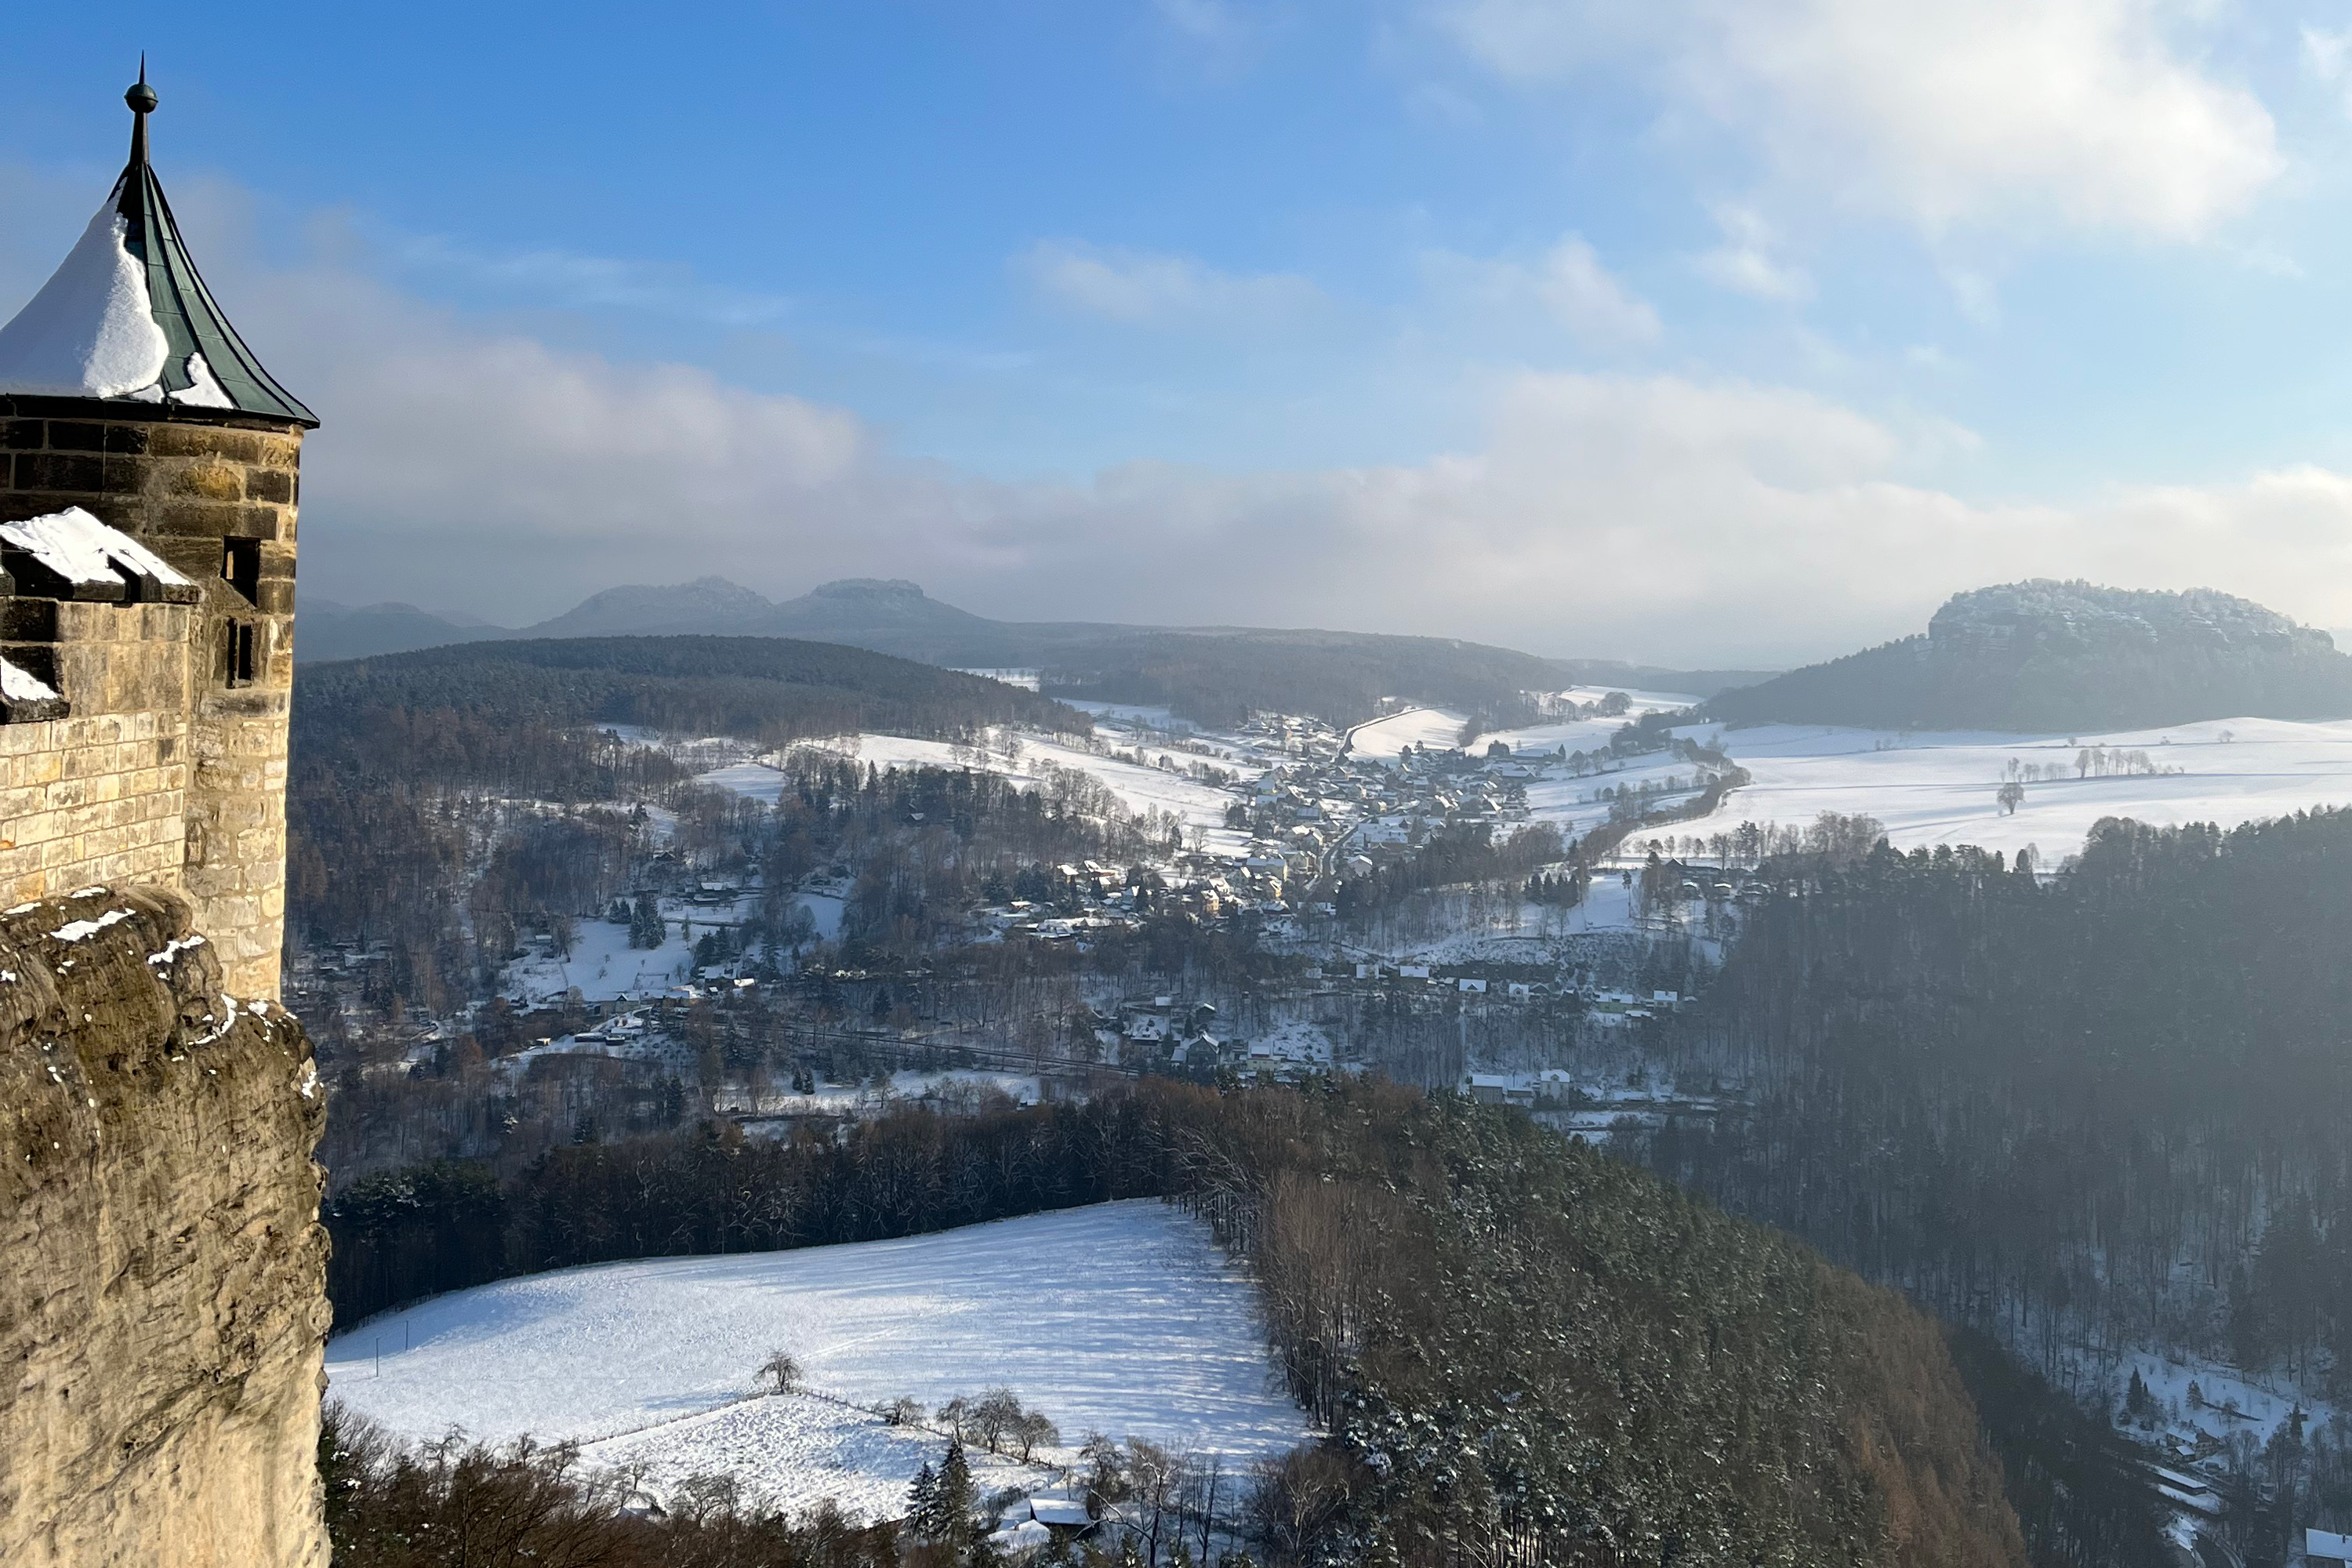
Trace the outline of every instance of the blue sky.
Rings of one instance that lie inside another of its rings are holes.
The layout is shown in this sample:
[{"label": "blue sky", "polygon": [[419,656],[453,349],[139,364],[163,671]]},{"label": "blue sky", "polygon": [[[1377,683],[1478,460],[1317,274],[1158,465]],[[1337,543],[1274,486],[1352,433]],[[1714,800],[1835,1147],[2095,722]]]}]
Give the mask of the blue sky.
[{"label": "blue sky", "polygon": [[0,104],[0,311],[31,292],[104,191],[127,132],[119,94],[142,47],[162,97],[155,156],[218,292],[275,370],[327,417],[306,468],[303,581],[310,592],[530,620],[603,585],[719,573],[778,595],[842,574],[914,576],[939,595],[1000,616],[1331,625],[1481,637],[1549,652],[1779,662],[1910,630],[1950,591],[2028,573],[2245,592],[2320,625],[2352,625],[2352,224],[2347,224],[2352,5],[2187,0],[1257,0],[859,3],[653,8],[127,6],[16,22],[19,54],[44,59]]}]

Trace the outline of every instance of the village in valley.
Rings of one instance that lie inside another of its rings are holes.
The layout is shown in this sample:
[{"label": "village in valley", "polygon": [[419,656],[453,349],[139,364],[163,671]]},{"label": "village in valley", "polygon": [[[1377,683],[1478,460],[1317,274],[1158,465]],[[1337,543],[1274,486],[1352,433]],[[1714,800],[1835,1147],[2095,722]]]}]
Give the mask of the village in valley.
[{"label": "village in valley", "polygon": [[[1641,1062],[1641,1026],[1676,1005],[1747,877],[1629,838],[1717,797],[1737,775],[1724,757],[1665,723],[1675,700],[1598,690],[1557,693],[1533,732],[1463,745],[1461,718],[1416,708],[1345,731],[1302,716],[1258,716],[1230,732],[1207,731],[1159,710],[1097,705],[1090,737],[996,733],[958,745],[873,736],[763,754],[739,742],[620,736],[685,756],[715,798],[772,802],[794,767],[824,752],[877,767],[994,770],[1024,781],[1087,776],[1148,829],[1149,855],[1036,865],[983,894],[936,943],[936,960],[885,969],[840,937],[858,875],[849,865],[822,866],[772,892],[739,846],[715,852],[682,849],[672,807],[640,807],[634,876],[602,918],[558,919],[522,933],[493,994],[440,1019],[410,1015],[371,1047],[364,1075],[440,1076],[471,1055],[515,1097],[581,1098],[551,1085],[614,1076],[770,1132],[926,1095],[1080,1093],[1094,1075],[1157,1072],[1211,1079],[1373,1071],[1535,1110],[1562,1127],[1603,1138],[1611,1126],[1713,1112],[1715,1094],[1684,1092]],[[1090,973],[1097,948],[1138,942],[1148,928],[1260,955],[1272,966],[1236,979],[1190,960],[1129,991],[1127,975]],[[290,984],[356,1021],[387,952],[354,942],[300,954]],[[1038,1016],[1015,1016],[968,972],[973,964],[1051,974]],[[1496,884],[1465,896],[1455,880]]]},{"label": "village in valley", "polygon": [[[843,940],[862,868],[845,862],[814,866],[786,887],[769,886],[744,834],[685,841],[676,805],[636,805],[625,874],[603,917],[551,915],[517,934],[492,987],[438,1018],[408,1014],[390,1031],[362,1020],[391,952],[353,942],[299,951],[290,984],[370,1036],[368,1075],[437,1075],[470,1051],[519,1098],[536,1084],[612,1072],[768,1131],[872,1110],[896,1098],[992,1090],[1024,1099],[1077,1091],[1097,1073],[1276,1079],[1366,1071],[1525,1107],[1585,1136],[1717,1112],[1728,1090],[1717,1074],[1696,1082],[1645,1052],[1646,1025],[1700,986],[1745,908],[1771,894],[1759,868],[1843,816],[1759,824],[1746,811],[1756,795],[1805,797],[1800,769],[1834,770],[1833,799],[1861,831],[1904,835],[1908,798],[1930,795],[1918,831],[1933,831],[1955,797],[2015,837],[2039,821],[2020,797],[2080,816],[2075,738],[2051,738],[2049,763],[1996,760],[2012,738],[1725,729],[1675,694],[1587,688],[1527,695],[1528,723],[1486,731],[1461,713],[1409,705],[1346,730],[1301,715],[1259,714],[1226,731],[1192,724],[1160,708],[1080,701],[1092,724],[1084,736],[997,729],[952,742],[866,734],[765,751],[745,742],[609,728],[609,743],[661,752],[690,768],[706,815],[770,807],[812,763],[845,762],[873,772],[986,773],[1125,816],[1140,854],[1033,863],[932,922],[929,956]],[[2298,725],[2224,753],[2257,777],[2283,754],[2306,769],[2332,763],[2345,738]],[[1150,932],[1180,942],[1174,963],[1100,965],[1097,949],[1129,952]],[[2159,738],[2161,754],[2186,757],[2240,741],[2228,733]],[[2134,783],[2179,788],[2178,768],[2135,770]],[[1245,975],[1193,947],[1259,955]],[[1956,754],[1982,782],[1948,779]],[[925,813],[909,810],[898,829],[919,836]]]}]

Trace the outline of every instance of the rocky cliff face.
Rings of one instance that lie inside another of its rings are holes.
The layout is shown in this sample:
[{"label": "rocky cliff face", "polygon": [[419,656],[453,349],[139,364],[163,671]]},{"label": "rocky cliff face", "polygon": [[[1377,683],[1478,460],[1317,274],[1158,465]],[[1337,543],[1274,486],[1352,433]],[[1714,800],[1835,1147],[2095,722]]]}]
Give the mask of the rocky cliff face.
[{"label": "rocky cliff face", "polygon": [[315,1447],[326,1307],[320,1173],[310,1158],[325,1112],[304,1032],[279,1006],[224,996],[219,962],[174,895],[96,889],[0,913],[0,1563],[29,1568],[135,1563],[177,1568],[322,1568],[328,1555],[317,1494]]}]

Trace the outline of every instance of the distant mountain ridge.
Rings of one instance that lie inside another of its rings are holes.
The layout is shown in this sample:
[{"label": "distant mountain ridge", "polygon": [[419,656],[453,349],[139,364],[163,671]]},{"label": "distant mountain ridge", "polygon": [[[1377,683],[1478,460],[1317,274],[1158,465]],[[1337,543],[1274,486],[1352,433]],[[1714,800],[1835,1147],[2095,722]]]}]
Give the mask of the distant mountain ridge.
[{"label": "distant mountain ridge", "polygon": [[463,627],[409,606],[306,606],[296,641],[306,664],[487,640],[696,636],[772,637],[834,643],[957,669],[1035,668],[1048,691],[1067,697],[1161,706],[1201,722],[1227,723],[1260,708],[1314,714],[1342,723],[1370,717],[1389,697],[1497,712],[1521,692],[1596,682],[1706,695],[1765,672],[1676,670],[1588,660],[1557,660],[1460,639],[1315,630],[1220,626],[1177,628],[1092,622],[1000,622],[933,599],[918,584],[901,579],[844,578],[781,603],[717,575],[673,585],[628,585],[603,591],[560,616],[524,628]]},{"label": "distant mountain ridge", "polygon": [[355,607],[327,600],[302,598],[299,603],[296,634],[296,656],[299,662],[311,663],[367,657],[509,635],[506,628],[436,615],[405,603],[390,602]]},{"label": "distant mountain ridge", "polygon": [[2352,659],[2335,648],[2332,637],[2248,600],[2204,588],[2177,593],[2107,588],[2084,582],[2036,579],[1958,594],[1932,616],[1927,632],[1714,696],[1708,710],[1733,722],[1784,721],[1888,728],[2100,732],[2243,716],[2310,721],[2352,717]]}]

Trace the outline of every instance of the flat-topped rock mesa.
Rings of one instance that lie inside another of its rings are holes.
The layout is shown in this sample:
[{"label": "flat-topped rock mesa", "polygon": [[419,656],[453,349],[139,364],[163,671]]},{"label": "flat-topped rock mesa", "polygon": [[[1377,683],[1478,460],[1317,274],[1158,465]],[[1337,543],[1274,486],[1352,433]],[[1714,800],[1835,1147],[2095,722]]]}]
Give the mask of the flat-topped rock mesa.
[{"label": "flat-topped rock mesa", "polygon": [[2092,658],[2105,654],[2153,654],[2174,648],[2315,656],[2335,651],[2332,637],[2248,600],[2205,588],[2175,593],[2098,587],[2084,582],[2040,579],[1958,593],[1928,621],[1927,647],[1937,657],[1967,658],[2024,658],[2036,654]]},{"label": "flat-topped rock mesa", "polygon": [[309,1568],[327,1563],[314,1461],[325,1327],[325,1233],[316,1221],[322,1175],[309,1155],[323,1127],[324,1101],[301,1026],[276,1004],[225,996],[215,948],[193,931],[184,897],[100,890],[0,913],[0,1561],[16,1568],[134,1563],[207,1568]]},{"label": "flat-topped rock mesa", "polygon": [[2330,636],[2245,599],[2205,588],[2173,592],[2114,589],[2082,582],[2039,579],[1960,593],[1946,602],[1919,634],[1717,695],[1706,705],[1712,715],[1735,722],[1781,722],[1917,730],[1968,730],[2095,734],[2243,717],[2323,721],[2352,717],[2352,658],[2336,650]]}]

